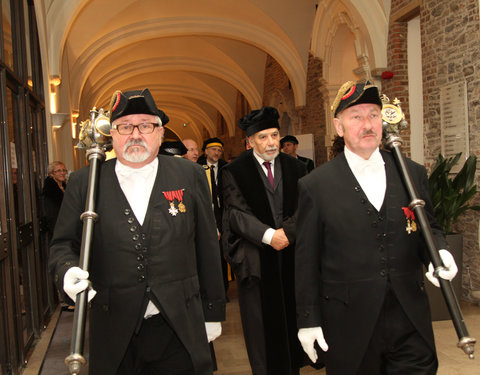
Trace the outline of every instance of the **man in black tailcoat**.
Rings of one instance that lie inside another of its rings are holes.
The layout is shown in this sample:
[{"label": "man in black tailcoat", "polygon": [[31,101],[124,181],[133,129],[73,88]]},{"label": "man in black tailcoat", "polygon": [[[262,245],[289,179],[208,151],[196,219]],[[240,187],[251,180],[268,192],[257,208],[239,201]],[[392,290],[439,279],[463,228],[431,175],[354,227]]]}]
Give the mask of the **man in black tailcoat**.
[{"label": "man in black tailcoat", "polygon": [[297,196],[297,180],[306,173],[303,163],[285,154],[279,152],[279,115],[274,107],[265,107],[249,114],[239,121],[239,125],[246,133],[252,149],[244,152],[222,169],[224,205],[223,226],[223,239],[224,251],[235,273],[238,284],[239,303],[246,346],[253,375],[283,375],[298,374],[304,358],[300,345],[296,337],[294,286],[294,268],[295,216]]},{"label": "man in black tailcoat", "polygon": [[[366,81],[346,82],[340,89],[332,107],[336,131],[345,141],[345,151],[300,180],[297,229],[296,266],[297,311],[299,330],[298,336],[305,351],[313,361],[324,356],[328,375],[435,374],[438,365],[428,302],[423,282],[423,266],[430,263],[425,243],[412,211],[408,208],[410,200],[391,153],[378,149],[382,138],[382,105],[377,87]],[[420,196],[426,203],[426,211],[438,248],[443,249],[447,246],[443,232],[434,220],[429,196],[426,171],[424,167],[408,159],[407,163]],[[447,250],[439,250],[446,268],[438,276],[450,280],[456,273],[455,261]],[[438,285],[438,280],[430,273],[426,276]],[[315,349],[317,343],[322,350]]]},{"label": "man in black tailcoat", "polygon": [[72,299],[92,281],[88,296],[91,301],[90,316],[89,375],[177,374],[212,374],[212,362],[208,343],[221,334],[221,322],[225,317],[225,302],[222,284],[218,242],[209,190],[203,168],[184,159],[161,155],[157,156],[168,117],[157,107],[148,89],[141,91],[116,92],[112,100],[111,116],[113,147],[118,158],[103,163],[100,168],[96,209],[99,217],[94,227],[89,273],[78,267],[82,228],[79,218],[85,207],[89,168],[85,168],[73,173],[64,198],[51,246],[50,269],[59,285]]}]

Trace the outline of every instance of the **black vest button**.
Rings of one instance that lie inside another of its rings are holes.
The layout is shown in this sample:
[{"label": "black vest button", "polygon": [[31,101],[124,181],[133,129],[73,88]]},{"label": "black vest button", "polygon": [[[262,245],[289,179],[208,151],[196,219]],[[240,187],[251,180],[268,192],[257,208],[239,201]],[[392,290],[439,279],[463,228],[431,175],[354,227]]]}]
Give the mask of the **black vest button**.
[{"label": "black vest button", "polygon": [[355,186],[354,189],[356,192],[360,192],[361,190],[362,189],[358,186]]},{"label": "black vest button", "polygon": [[144,266],[143,264],[139,264],[137,267],[137,269],[139,272],[143,271],[145,267]]},{"label": "black vest button", "polygon": [[140,283],[145,281],[145,275],[139,275],[137,279]]},{"label": "black vest button", "polygon": [[383,269],[380,273],[380,276],[385,277],[386,273],[385,269],[384,271]]},{"label": "black vest button", "polygon": [[136,251],[137,250],[140,250],[142,248],[142,244],[141,243],[137,243],[135,246]]},{"label": "black vest button", "polygon": [[138,234],[134,234],[132,237],[133,242],[134,241],[137,241],[139,239],[139,235]]},{"label": "black vest button", "polygon": [[131,210],[129,209],[125,209],[124,211],[124,215],[128,216],[129,214],[130,216]]},{"label": "black vest button", "polygon": [[136,226],[132,226],[132,228],[131,226],[129,230],[132,232],[134,232],[138,229],[137,228]]},{"label": "black vest button", "polygon": [[128,221],[129,224],[131,224],[136,220],[134,218],[130,217],[129,217],[127,221]]}]

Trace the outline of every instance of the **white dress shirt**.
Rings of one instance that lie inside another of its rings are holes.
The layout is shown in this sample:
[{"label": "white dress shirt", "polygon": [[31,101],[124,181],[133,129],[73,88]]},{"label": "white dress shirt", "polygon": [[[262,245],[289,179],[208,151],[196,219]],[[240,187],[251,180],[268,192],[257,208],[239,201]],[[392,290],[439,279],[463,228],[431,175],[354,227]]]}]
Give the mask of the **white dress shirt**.
[{"label": "white dress shirt", "polygon": [[368,160],[361,157],[351,151],[345,146],[344,152],[348,164],[354,175],[368,199],[377,210],[380,211],[384,200],[386,189],[386,179],[385,164],[378,148],[374,151]]},{"label": "white dress shirt", "polygon": [[[156,157],[152,162],[140,168],[132,168],[123,164],[117,159],[115,170],[120,186],[128,201],[140,225],[143,225],[154,183],[156,178],[158,167],[158,160]],[[143,318],[147,319],[160,312],[150,300]]]},{"label": "white dress shirt", "polygon": [[[264,233],[263,237],[262,238],[262,243],[264,243],[268,245],[270,245],[274,234],[275,234],[275,229],[271,228],[268,228]],[[262,159],[253,149],[253,154],[255,158],[260,165],[266,176],[268,176],[268,171],[264,164],[263,164],[266,160]],[[275,159],[269,161],[271,165],[271,170],[273,177],[274,175],[274,165]]]}]

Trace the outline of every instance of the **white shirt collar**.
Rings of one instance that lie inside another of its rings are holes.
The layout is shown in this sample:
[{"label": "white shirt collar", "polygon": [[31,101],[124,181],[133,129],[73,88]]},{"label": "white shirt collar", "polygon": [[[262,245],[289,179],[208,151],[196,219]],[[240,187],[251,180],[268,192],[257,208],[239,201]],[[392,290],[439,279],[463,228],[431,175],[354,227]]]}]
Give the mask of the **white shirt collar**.
[{"label": "white shirt collar", "polygon": [[115,172],[123,177],[126,177],[132,174],[140,174],[147,175],[156,171],[158,167],[158,158],[155,158],[153,161],[146,165],[140,168],[133,168],[126,165],[122,163],[117,159],[115,167]]},{"label": "white shirt collar", "polygon": [[376,149],[371,155],[369,159],[365,159],[362,157],[349,150],[347,146],[345,146],[344,151],[345,156],[347,160],[349,166],[354,173],[364,169],[366,165],[375,166],[380,166],[385,164],[378,147]]}]

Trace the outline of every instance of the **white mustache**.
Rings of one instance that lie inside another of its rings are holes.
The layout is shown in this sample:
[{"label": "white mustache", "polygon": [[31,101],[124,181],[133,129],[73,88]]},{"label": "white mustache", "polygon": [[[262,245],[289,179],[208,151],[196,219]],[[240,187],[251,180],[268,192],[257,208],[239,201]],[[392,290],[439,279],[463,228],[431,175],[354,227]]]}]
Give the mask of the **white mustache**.
[{"label": "white mustache", "polygon": [[145,148],[147,148],[147,145],[144,140],[140,139],[133,139],[131,140],[125,144],[124,148],[125,152],[129,147],[136,145],[139,145]]}]

